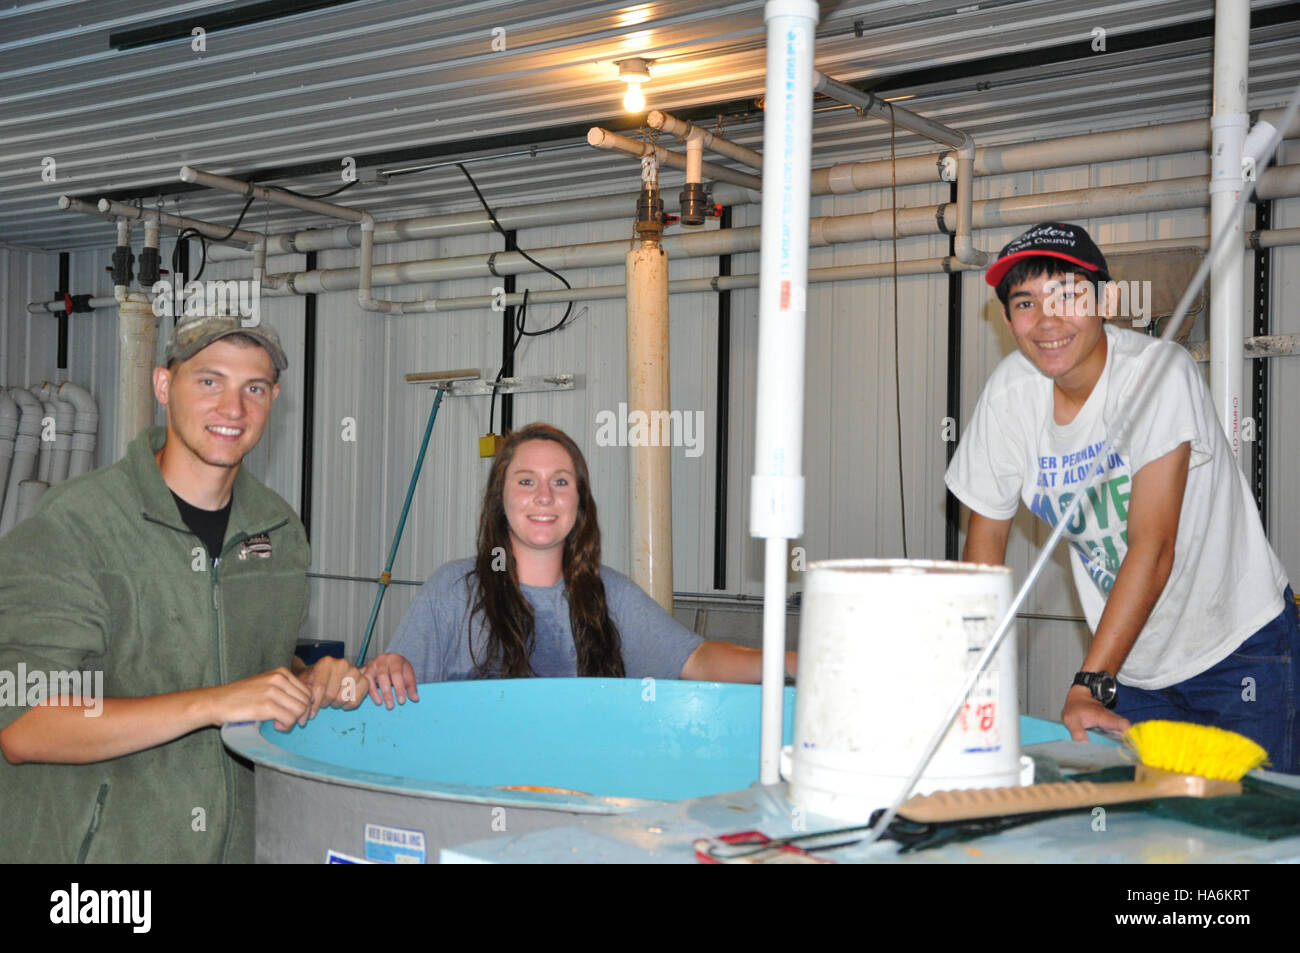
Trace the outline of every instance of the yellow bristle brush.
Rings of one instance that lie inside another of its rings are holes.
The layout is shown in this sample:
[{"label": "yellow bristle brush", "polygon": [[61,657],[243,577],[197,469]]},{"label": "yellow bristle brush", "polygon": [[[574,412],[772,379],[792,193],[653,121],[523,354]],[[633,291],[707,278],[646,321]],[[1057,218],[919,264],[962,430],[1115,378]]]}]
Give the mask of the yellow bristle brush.
[{"label": "yellow bristle brush", "polygon": [[1139,761],[1133,782],[1106,782],[1068,781],[1026,786],[943,791],[911,797],[898,812],[909,820],[931,823],[1026,813],[1047,812],[1170,797],[1211,797],[1242,792],[1240,778],[1267,761],[1267,751],[1250,739],[1225,729],[1171,721],[1147,721],[1133,725],[1122,738],[1126,749]]}]

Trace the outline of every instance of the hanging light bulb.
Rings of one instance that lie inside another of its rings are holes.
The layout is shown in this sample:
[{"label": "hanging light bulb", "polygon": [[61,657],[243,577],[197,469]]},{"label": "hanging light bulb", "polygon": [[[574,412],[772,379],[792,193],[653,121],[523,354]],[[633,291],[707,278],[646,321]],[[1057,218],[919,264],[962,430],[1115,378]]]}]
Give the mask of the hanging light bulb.
[{"label": "hanging light bulb", "polygon": [[622,100],[624,109],[630,113],[638,113],[644,110],[646,102],[645,98],[641,90],[640,84],[633,83],[629,84]]},{"label": "hanging light bulb", "polygon": [[624,109],[631,113],[638,113],[645,109],[646,102],[641,86],[650,80],[649,63],[645,59],[637,57],[618,62],[620,79],[626,83],[627,87],[623,100]]}]

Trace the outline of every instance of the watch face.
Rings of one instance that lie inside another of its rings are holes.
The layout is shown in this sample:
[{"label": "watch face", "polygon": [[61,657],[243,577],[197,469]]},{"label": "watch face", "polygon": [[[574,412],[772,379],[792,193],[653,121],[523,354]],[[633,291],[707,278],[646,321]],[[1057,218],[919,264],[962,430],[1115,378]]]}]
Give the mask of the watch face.
[{"label": "watch face", "polygon": [[1117,680],[1108,673],[1100,673],[1093,681],[1092,690],[1094,695],[1106,708],[1112,708],[1117,701],[1118,687]]},{"label": "watch face", "polygon": [[1117,700],[1118,684],[1115,677],[1106,672],[1078,672],[1075,677],[1074,684],[1084,686],[1088,688],[1093,698],[1108,708],[1113,708]]}]

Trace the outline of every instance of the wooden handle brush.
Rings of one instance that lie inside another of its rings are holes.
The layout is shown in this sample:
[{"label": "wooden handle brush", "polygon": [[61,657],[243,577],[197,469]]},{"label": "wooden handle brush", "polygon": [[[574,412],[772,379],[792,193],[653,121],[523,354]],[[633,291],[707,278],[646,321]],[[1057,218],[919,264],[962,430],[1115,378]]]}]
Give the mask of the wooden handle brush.
[{"label": "wooden handle brush", "polygon": [[1241,792],[1240,778],[1267,760],[1267,752],[1255,742],[1239,734],[1218,728],[1171,721],[1147,721],[1132,726],[1124,737],[1125,746],[1140,762],[1132,782],[1099,783],[1070,781],[1028,786],[943,791],[911,797],[900,809],[900,815],[917,822],[930,823],[1027,813],[1048,812],[1169,797],[1211,797]]}]

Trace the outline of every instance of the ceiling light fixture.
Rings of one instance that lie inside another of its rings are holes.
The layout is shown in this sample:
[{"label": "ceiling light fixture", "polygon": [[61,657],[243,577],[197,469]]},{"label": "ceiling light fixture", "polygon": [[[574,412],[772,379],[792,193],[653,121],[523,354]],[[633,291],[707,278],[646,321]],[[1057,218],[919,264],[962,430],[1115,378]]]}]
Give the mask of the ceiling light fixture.
[{"label": "ceiling light fixture", "polygon": [[644,110],[646,104],[641,86],[650,80],[649,61],[638,57],[618,61],[620,80],[627,84],[627,89],[623,98],[623,106],[628,113],[638,113]]}]

